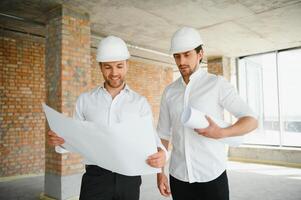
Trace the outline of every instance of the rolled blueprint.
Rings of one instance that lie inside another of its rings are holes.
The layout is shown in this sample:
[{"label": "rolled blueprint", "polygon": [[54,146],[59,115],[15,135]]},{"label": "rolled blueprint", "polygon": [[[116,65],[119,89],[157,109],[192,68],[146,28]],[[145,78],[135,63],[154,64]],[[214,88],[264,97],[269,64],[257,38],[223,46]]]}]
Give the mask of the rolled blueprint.
[{"label": "rolled blueprint", "polygon": [[[206,118],[205,119],[206,114],[192,107],[187,107],[183,112],[181,117],[181,121],[184,126],[193,129],[205,128],[209,126],[209,123]],[[218,139],[218,141],[222,142],[229,145],[230,146],[238,146],[243,143],[243,136],[232,136],[234,137],[229,137]],[[209,116],[219,127],[224,128],[228,127],[232,124],[230,124],[221,120],[219,120]]]}]

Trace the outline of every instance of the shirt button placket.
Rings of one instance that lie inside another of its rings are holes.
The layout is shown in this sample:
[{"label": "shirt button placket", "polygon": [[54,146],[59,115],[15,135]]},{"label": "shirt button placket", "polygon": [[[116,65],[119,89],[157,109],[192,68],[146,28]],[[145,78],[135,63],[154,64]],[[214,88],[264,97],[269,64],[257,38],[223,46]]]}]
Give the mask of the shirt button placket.
[{"label": "shirt button placket", "polygon": [[[193,178],[192,177],[191,161],[190,157],[189,144],[190,139],[189,138],[189,132],[187,132],[185,127],[183,127],[183,129],[184,137],[183,135],[184,141],[184,146],[186,161],[186,165],[188,178],[188,182],[191,182]],[[182,109],[186,109],[188,105],[190,91],[191,89],[191,84],[187,84],[184,95],[184,108]]]}]

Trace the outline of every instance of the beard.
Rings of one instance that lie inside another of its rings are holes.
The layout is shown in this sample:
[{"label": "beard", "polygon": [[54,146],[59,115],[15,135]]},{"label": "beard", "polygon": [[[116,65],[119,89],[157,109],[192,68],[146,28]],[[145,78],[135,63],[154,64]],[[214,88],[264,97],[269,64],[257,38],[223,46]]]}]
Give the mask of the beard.
[{"label": "beard", "polygon": [[193,72],[190,66],[188,65],[181,65],[180,67],[179,65],[179,70],[182,76],[185,77],[190,76]]},{"label": "beard", "polygon": [[124,83],[124,80],[122,79],[118,79],[120,80],[105,80],[105,82],[109,87],[113,88],[117,88],[121,87]]}]

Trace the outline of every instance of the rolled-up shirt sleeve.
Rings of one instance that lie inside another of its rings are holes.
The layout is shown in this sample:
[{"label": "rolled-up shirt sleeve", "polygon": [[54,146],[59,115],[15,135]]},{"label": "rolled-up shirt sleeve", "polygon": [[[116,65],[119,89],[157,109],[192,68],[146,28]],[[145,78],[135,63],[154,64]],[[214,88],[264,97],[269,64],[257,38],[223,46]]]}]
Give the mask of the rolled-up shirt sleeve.
[{"label": "rolled-up shirt sleeve", "polygon": [[161,99],[160,110],[159,119],[157,127],[157,131],[160,138],[169,141],[171,137],[171,128],[170,115],[168,106],[166,98],[167,89],[166,91],[166,88],[163,94]]},{"label": "rolled-up shirt sleeve", "polygon": [[219,76],[219,101],[220,105],[232,114],[237,118],[245,117],[248,116],[252,117],[257,118],[257,116],[252,110],[248,104],[240,97],[233,85],[232,85],[226,80],[223,77]]}]

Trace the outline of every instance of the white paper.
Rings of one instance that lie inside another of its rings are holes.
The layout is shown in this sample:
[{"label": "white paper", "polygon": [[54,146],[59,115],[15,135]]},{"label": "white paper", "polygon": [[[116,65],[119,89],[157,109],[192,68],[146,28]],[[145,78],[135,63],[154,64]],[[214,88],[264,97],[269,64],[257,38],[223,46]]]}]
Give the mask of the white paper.
[{"label": "white paper", "polygon": [[[181,117],[181,121],[184,126],[189,128],[194,129],[205,128],[209,126],[209,124],[206,118],[205,119],[206,114],[196,109],[191,107],[187,107],[183,112]],[[232,137],[228,137],[220,139],[217,139],[220,141],[231,146],[238,146],[243,143],[243,136],[234,136]],[[228,127],[232,124],[230,124],[221,120],[216,119],[210,116],[209,116],[219,127],[224,128]]]},{"label": "white paper", "polygon": [[149,166],[146,162],[147,157],[157,152],[157,149],[155,141],[154,130],[151,116],[142,117],[132,117],[125,121],[108,126],[103,124],[97,124],[92,122],[76,120],[65,116],[44,104],[43,107],[45,113],[51,130],[56,133],[65,140],[64,147],[69,151],[75,152],[80,154],[88,160],[105,169],[121,174],[129,176],[143,175],[147,174],[158,173],[160,169]]}]

